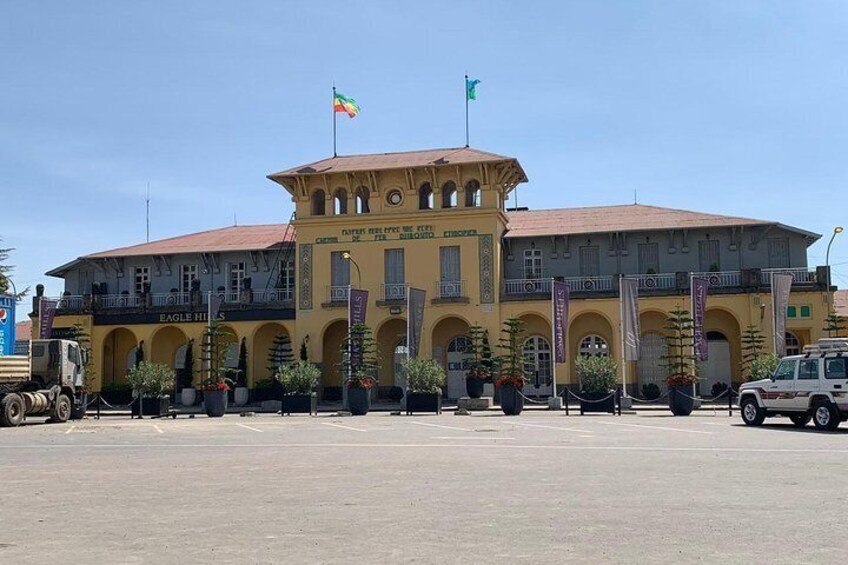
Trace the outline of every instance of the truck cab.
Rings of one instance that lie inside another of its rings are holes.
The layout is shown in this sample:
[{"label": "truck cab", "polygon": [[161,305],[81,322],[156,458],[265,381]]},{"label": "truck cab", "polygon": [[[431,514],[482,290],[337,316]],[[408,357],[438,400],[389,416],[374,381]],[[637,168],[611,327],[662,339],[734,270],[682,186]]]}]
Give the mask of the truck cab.
[{"label": "truck cab", "polygon": [[81,388],[84,383],[84,353],[76,341],[53,339],[46,340],[32,340],[30,346],[31,370],[31,380],[40,383],[44,386],[56,385],[77,388]]},{"label": "truck cab", "polygon": [[848,420],[848,338],[834,339],[820,339],[816,344],[805,347],[802,354],[782,358],[770,378],[743,384],[740,388],[739,405],[744,423],[753,426],[761,425],[766,418],[776,416],[788,416],[797,427],[804,427],[812,419],[816,428],[822,430],[835,430],[842,421]]}]

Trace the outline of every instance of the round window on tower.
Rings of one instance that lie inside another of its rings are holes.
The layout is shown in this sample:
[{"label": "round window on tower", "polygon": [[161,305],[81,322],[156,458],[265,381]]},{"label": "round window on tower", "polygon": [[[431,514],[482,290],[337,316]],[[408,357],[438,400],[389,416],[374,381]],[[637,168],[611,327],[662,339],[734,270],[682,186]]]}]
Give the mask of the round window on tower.
[{"label": "round window on tower", "polygon": [[386,197],[386,201],[389,206],[398,206],[402,203],[403,199],[403,195],[401,191],[397,189],[392,189],[387,193]]}]

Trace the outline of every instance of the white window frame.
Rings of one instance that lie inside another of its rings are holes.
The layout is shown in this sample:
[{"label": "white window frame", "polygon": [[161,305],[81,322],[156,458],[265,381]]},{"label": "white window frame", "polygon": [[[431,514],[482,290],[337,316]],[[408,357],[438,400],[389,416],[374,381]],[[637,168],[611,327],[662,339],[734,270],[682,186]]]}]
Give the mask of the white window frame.
[{"label": "white window frame", "polygon": [[180,291],[183,293],[189,293],[191,290],[191,281],[198,278],[198,274],[199,272],[197,264],[183,264],[180,268]]},{"label": "white window frame", "polygon": [[229,292],[234,293],[241,293],[243,287],[243,283],[246,273],[246,262],[242,261],[238,261],[236,262],[232,262],[228,264],[227,277],[227,287]]},{"label": "white window frame", "polygon": [[524,279],[538,279],[542,278],[542,270],[543,266],[542,259],[542,253],[541,249],[532,248],[530,249],[525,249],[523,253],[524,261],[523,267]]},{"label": "white window frame", "polygon": [[597,334],[590,334],[585,336],[580,340],[579,347],[579,354],[581,357],[608,356],[610,355],[610,349],[609,344],[605,338]]},{"label": "white window frame", "polygon": [[150,266],[136,266],[133,271],[134,275],[134,291],[137,296],[143,293],[144,284],[148,284],[151,282],[150,275]]}]

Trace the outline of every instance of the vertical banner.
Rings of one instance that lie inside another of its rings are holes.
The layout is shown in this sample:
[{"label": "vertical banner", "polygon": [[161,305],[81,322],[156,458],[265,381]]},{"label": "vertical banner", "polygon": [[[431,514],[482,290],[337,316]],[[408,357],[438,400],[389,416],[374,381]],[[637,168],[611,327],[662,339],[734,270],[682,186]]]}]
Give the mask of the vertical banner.
[{"label": "vertical banner", "polygon": [[51,339],[53,323],[58,302],[57,300],[47,299],[42,297],[39,302],[39,339]]},{"label": "vertical banner", "polygon": [[419,353],[420,341],[422,333],[426,291],[422,289],[413,288],[409,288],[408,293],[408,337],[407,342],[409,358],[417,358]]},{"label": "vertical banner", "polygon": [[219,314],[220,308],[224,300],[223,294],[215,292],[210,292],[208,299],[208,318],[207,323],[210,323],[217,318]]},{"label": "vertical banner", "polygon": [[555,363],[565,363],[567,355],[568,323],[570,288],[564,281],[552,280],[553,335],[555,351]]},{"label": "vertical banner", "polygon": [[785,355],[786,319],[789,301],[789,297],[793,280],[793,276],[788,274],[772,274],[773,321],[775,353],[781,357]]},{"label": "vertical banner", "polygon": [[14,355],[15,343],[16,339],[15,332],[15,313],[16,297],[9,295],[0,295],[0,356],[10,355]]},{"label": "vertical banner", "polygon": [[638,287],[639,281],[635,279],[622,278],[620,297],[621,301],[623,352],[624,361],[638,361],[640,356],[640,325],[638,299]]},{"label": "vertical banner", "polygon": [[692,277],[691,282],[691,293],[693,325],[693,335],[694,355],[698,361],[706,361],[708,358],[708,342],[706,338],[705,325],[705,315],[709,283],[709,279],[705,277]]},{"label": "vertical banner", "polygon": [[356,324],[364,324],[366,319],[366,315],[368,296],[368,291],[354,288],[349,288],[349,324],[352,326]]}]

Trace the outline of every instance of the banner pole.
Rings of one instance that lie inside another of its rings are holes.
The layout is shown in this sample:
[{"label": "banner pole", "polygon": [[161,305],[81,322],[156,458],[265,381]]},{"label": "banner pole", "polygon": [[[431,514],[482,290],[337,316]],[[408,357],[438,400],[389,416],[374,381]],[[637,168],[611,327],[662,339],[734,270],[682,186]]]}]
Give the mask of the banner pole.
[{"label": "banner pole", "polygon": [[333,118],[333,157],[337,157],[337,149],[336,145],[337,141],[336,132],[336,113],[335,106],[336,92],[336,88],[334,83],[332,88],[333,96],[331,105]]},{"label": "banner pole", "polygon": [[556,354],[557,342],[556,338],[557,334],[557,327],[556,306],[554,284],[555,279],[551,276],[551,305],[552,339],[554,346],[554,351],[552,367],[552,390],[551,397],[554,398],[557,396],[557,356]]},{"label": "banner pole", "polygon": [[466,142],[465,147],[469,147],[470,142],[469,139],[469,110],[468,87],[468,78],[467,71],[464,78],[465,106],[465,118]]},{"label": "banner pole", "polygon": [[[693,319],[693,350],[692,352],[695,359],[695,365],[694,369],[697,376],[697,368],[698,358],[695,354],[694,340],[695,336],[694,320],[695,316],[694,291],[694,276],[692,272],[690,272],[690,315]],[[692,396],[695,397],[697,396],[696,391],[696,386],[694,382],[692,385]]]},{"label": "banner pole", "polygon": [[627,370],[627,364],[625,351],[626,347],[625,342],[624,304],[623,297],[623,286],[624,278],[623,276],[619,278],[619,291],[620,313],[621,354],[622,368],[622,390],[626,398],[628,395],[626,386]]}]

